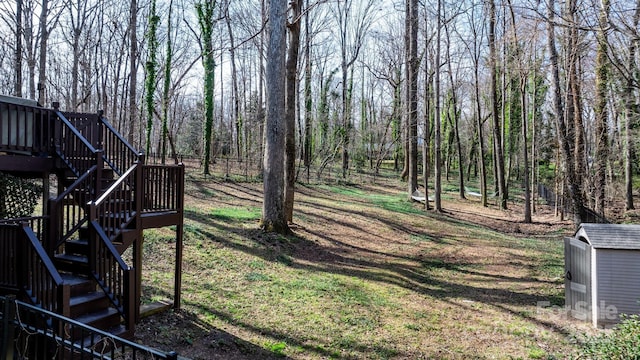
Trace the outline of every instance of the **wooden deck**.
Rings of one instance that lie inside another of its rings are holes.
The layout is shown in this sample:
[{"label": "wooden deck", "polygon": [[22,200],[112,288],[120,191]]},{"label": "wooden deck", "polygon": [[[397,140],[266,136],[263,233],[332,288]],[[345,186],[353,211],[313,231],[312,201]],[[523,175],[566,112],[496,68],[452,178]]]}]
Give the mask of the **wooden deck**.
[{"label": "wooden deck", "polygon": [[[132,335],[140,314],[143,229],[176,225],[176,278],[173,306],[179,309],[180,301],[184,192],[184,165],[161,166],[145,164],[145,156],[130,145],[108,122],[101,113],[91,114],[65,113],[58,110],[43,108],[22,99],[0,97],[0,171],[24,178],[41,179],[45,184],[43,213],[19,219],[0,219],[0,246],[5,250],[0,255],[0,291],[12,292],[34,304],[63,315],[88,320],[95,326],[106,330],[124,327],[126,333]],[[49,179],[52,174],[57,177],[56,197],[49,199]],[[130,247],[134,249],[133,263],[127,265],[120,255]],[[36,279],[10,275],[20,266],[25,267],[22,274],[38,274]],[[109,316],[99,317],[99,311]]]}]

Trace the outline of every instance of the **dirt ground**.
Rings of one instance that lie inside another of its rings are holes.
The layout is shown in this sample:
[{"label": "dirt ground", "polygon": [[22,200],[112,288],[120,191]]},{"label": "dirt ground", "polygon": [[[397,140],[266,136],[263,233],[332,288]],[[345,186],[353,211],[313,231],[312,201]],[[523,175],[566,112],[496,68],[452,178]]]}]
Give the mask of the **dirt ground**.
[{"label": "dirt ground", "polygon": [[[373,209],[376,213],[368,213],[367,207],[343,212],[335,205],[324,205],[329,201],[335,201],[336,194],[320,187],[299,185],[297,189],[296,213],[304,213],[305,217],[296,217],[291,228],[296,237],[305,239],[304,245],[294,245],[286,250],[295,253],[295,261],[303,265],[317,264],[344,272],[356,272],[370,264],[388,264],[399,259],[425,257],[425,252],[416,252],[416,248],[408,246],[410,239],[420,235],[425,230],[417,222],[421,220],[410,215],[400,215]],[[192,359],[250,359],[287,358],[254,343],[244,328],[232,326],[215,328],[203,323],[191,310],[176,312],[171,311],[145,318],[137,327],[137,341],[148,345],[176,350],[179,354]],[[458,221],[468,226],[476,226],[498,232],[509,238],[560,238],[573,232],[574,228],[569,220],[560,221],[553,208],[538,204],[531,224],[522,223],[521,203],[509,203],[509,210],[500,210],[494,202],[487,209],[481,206],[478,198],[471,195],[465,200],[457,199],[454,193],[444,198],[444,213],[440,215],[453,222]],[[548,286],[529,278],[517,252],[495,246],[469,246],[457,244],[429,249],[428,255],[452,266],[471,263],[481,266],[482,273],[469,275],[469,288],[473,288],[476,282],[486,278],[499,279],[506,276],[528,278],[528,283],[508,283],[510,288],[521,286],[523,294],[538,286]],[[197,179],[188,184],[187,207],[210,206],[212,201],[230,207],[255,207],[261,205],[262,183],[242,183]],[[361,183],[351,187],[365,194],[397,195],[404,191],[402,184],[392,181],[381,181],[375,183]],[[481,302],[489,298],[493,301],[502,294],[501,285],[494,291],[483,287],[460,302]],[[544,313],[530,316],[545,328],[557,327],[564,330],[583,326],[569,320],[565,323],[550,324]],[[268,235],[263,235],[255,222],[248,224],[242,235],[266,243],[271,241]],[[434,230],[430,236],[443,239],[451,236],[451,229]],[[549,351],[563,351],[561,345],[539,345]],[[440,350],[443,358],[456,358],[444,348]],[[517,306],[505,305],[512,312],[522,311]],[[216,198],[215,194],[225,194],[224,199]],[[512,348],[504,344],[506,353]],[[472,341],[467,347],[477,346]],[[393,243],[387,239],[399,239]],[[526,311],[533,311],[530,306]]]}]

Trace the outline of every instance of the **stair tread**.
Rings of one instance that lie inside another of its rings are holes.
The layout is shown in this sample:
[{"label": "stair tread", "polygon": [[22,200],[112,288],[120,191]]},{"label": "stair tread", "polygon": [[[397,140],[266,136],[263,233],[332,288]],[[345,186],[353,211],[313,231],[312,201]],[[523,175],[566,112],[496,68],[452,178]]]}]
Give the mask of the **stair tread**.
[{"label": "stair tread", "polygon": [[112,307],[104,309],[94,312],[82,315],[76,318],[75,320],[82,323],[86,324],[90,324],[97,321],[101,320],[107,317],[114,316],[118,314],[118,310]]},{"label": "stair tread", "polygon": [[57,254],[54,259],[59,260],[73,262],[83,263],[84,264],[88,264],[88,259],[86,256],[82,256],[69,254]]},{"label": "stair tread", "polygon": [[92,292],[83,294],[76,296],[71,297],[70,302],[70,306],[74,306],[100,299],[105,298],[106,298],[106,296],[103,292],[99,292],[95,291],[96,292]]},{"label": "stair tread", "polygon": [[60,274],[65,284],[68,284],[72,286],[77,285],[83,284],[91,281],[88,277],[70,273],[62,272]]}]

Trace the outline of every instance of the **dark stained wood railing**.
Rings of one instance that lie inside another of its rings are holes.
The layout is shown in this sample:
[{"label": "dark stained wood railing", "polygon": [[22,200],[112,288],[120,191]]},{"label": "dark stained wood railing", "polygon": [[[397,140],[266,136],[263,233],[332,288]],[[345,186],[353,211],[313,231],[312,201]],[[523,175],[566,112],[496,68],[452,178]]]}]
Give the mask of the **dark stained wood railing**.
[{"label": "dark stained wood railing", "polygon": [[135,192],[136,174],[137,166],[133,166],[105,191],[105,193],[97,199],[89,204],[91,217],[92,220],[97,220],[106,234],[108,239],[114,241],[119,234],[136,215]]},{"label": "dark stained wood railing", "polygon": [[44,243],[44,237],[47,236],[46,230],[46,226],[49,218],[48,216],[37,216],[35,217],[26,217],[7,219],[0,219],[0,225],[18,225],[23,223],[27,223],[30,228],[32,229],[36,236],[43,245]]},{"label": "dark stained wood railing", "polygon": [[92,205],[91,210],[89,249],[89,264],[91,274],[101,288],[124,319],[127,330],[133,330],[135,323],[135,277],[135,273],[131,267],[126,264],[97,220],[96,207]]},{"label": "dark stained wood railing", "polygon": [[64,116],[82,136],[96,149],[102,149],[102,125],[99,114],[93,113],[61,112]]},{"label": "dark stained wood railing", "polygon": [[50,109],[24,105],[15,104],[6,102],[0,100],[0,151],[23,151],[38,154],[51,152],[53,144],[52,142],[54,131],[53,120],[54,116]]},{"label": "dark stained wood railing", "polygon": [[19,232],[19,228],[17,224],[0,224],[0,287],[8,289],[18,289],[18,281],[16,264],[17,262],[17,247]]},{"label": "dark stained wood railing", "polygon": [[48,239],[54,243],[45,245],[50,255],[53,255],[58,247],[73,236],[88,220],[87,211],[85,205],[95,197],[95,185],[99,178],[97,177],[98,167],[94,166],[81,176],[70,186],[56,198],[49,201],[49,206],[48,213],[52,215],[48,230],[49,234]]},{"label": "dark stained wood railing", "polygon": [[102,133],[104,156],[105,161],[120,177],[136,163],[144,163],[144,155],[131,146],[112,126],[104,117],[99,116],[103,132]]},{"label": "dark stained wood railing", "polygon": [[[90,143],[83,136],[73,125],[60,111],[56,111],[59,121],[59,126],[55,126],[58,133],[55,138],[56,144],[56,151],[58,155],[75,175],[79,177],[98,163],[102,161],[102,154]],[[103,166],[99,166],[100,171]]]},{"label": "dark stained wood railing", "polygon": [[0,257],[2,261],[0,266],[2,270],[0,282],[3,287],[16,289],[25,293],[32,303],[50,311],[65,315],[69,315],[69,306],[70,290],[69,285],[64,284],[63,280],[36,235],[26,222],[20,225],[0,224]]},{"label": "dark stained wood railing", "polygon": [[67,316],[70,314],[70,289],[69,285],[64,284],[63,280],[40,242],[36,237],[35,233],[24,223],[22,229],[23,240],[21,243],[22,247],[18,261],[19,282],[25,291],[36,305],[40,305],[44,309]]},{"label": "dark stained wood railing", "polygon": [[181,164],[177,165],[144,165],[142,169],[143,189],[144,198],[142,204],[142,213],[148,213],[172,211],[182,211],[184,202],[184,166]]}]

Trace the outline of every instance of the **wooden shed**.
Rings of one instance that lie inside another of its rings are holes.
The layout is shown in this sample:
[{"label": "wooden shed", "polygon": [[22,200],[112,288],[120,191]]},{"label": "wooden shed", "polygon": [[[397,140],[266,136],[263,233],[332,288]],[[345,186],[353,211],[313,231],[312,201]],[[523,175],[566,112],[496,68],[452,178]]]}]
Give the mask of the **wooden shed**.
[{"label": "wooden shed", "polygon": [[573,317],[587,321],[592,321],[597,328],[618,323],[620,314],[640,314],[640,225],[618,224],[595,224],[585,223],[580,226],[574,237],[565,238],[565,301],[567,309]]}]

